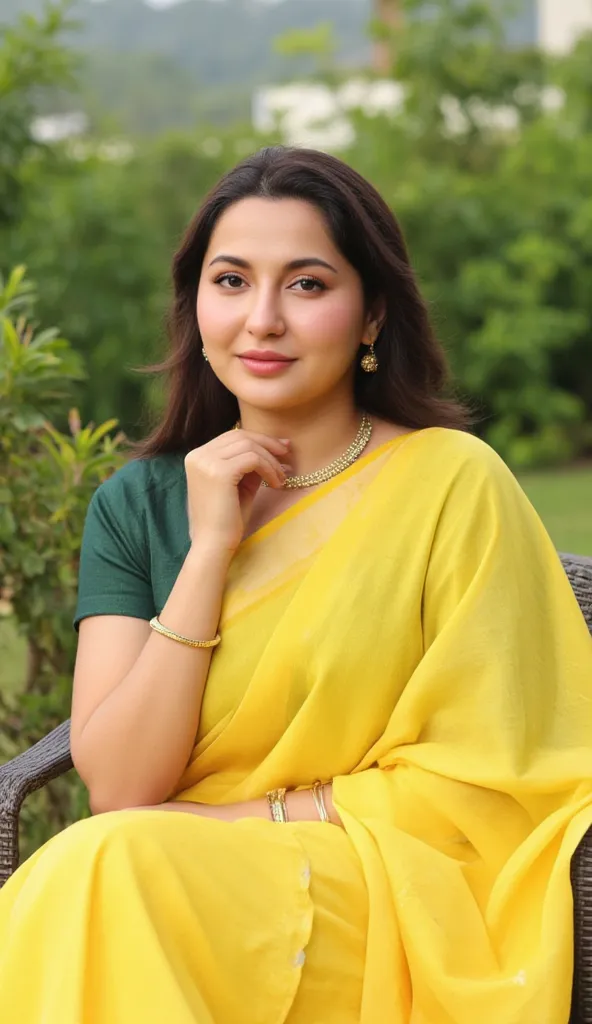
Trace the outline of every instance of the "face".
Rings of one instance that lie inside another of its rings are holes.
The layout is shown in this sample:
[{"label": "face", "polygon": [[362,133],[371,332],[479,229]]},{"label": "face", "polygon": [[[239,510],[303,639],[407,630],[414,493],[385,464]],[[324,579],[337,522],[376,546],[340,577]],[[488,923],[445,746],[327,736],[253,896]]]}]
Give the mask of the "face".
[{"label": "face", "polygon": [[198,291],[197,318],[204,346],[213,371],[243,406],[272,411],[305,408],[341,393],[353,401],[353,373],[360,346],[370,318],[365,314],[362,284],[358,274],[337,249],[318,210],[302,200],[249,198],[230,207],[219,219],[204,260]]}]

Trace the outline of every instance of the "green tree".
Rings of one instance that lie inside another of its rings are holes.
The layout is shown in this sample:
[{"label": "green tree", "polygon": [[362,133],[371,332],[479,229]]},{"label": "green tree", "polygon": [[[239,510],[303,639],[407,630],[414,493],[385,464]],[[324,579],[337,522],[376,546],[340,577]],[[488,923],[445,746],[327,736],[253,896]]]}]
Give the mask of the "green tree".
[{"label": "green tree", "polygon": [[70,2],[48,4],[40,18],[30,15],[22,16],[13,27],[0,26],[0,232],[17,224],[22,212],[23,197],[28,169],[32,161],[50,157],[50,152],[36,140],[32,131],[32,125],[42,94],[72,84],[75,61],[73,54],[62,45],[59,35],[70,26],[67,15]]},{"label": "green tree", "polygon": [[68,148],[62,147],[51,172],[31,176],[20,227],[6,244],[5,253],[11,263],[26,263],[33,278],[43,282],[38,308],[43,321],[60,322],[73,347],[83,356],[89,377],[75,397],[84,418],[102,421],[116,412],[127,435],[137,438],[146,428],[158,392],[135,369],[160,358],[164,347],[164,319],[170,296],[170,263],[184,229],[206,192],[246,147],[255,148],[251,128],[236,126],[231,131],[214,134],[207,128],[191,133],[174,133],[134,143],[123,161],[112,159],[110,148],[91,138],[77,145],[77,158],[68,157]]},{"label": "green tree", "polygon": [[[314,30],[317,23],[335,23],[336,60],[351,66],[364,60],[368,47],[363,28],[370,9],[370,0],[338,3],[333,0],[286,0],[274,4],[229,0],[219,3],[196,0],[157,8],[141,0],[104,0],[100,3],[78,0],[74,8],[80,25],[73,44],[85,58],[80,75],[80,91],[76,96],[77,109],[83,109],[95,120],[106,114],[118,129],[133,135],[177,129],[192,129],[200,119],[225,126],[249,116],[253,88],[309,72],[314,65],[307,52],[295,56],[289,64],[273,47],[273,39],[291,30]],[[43,0],[3,0],[4,17],[13,17],[21,9],[40,12]]]},{"label": "green tree", "polygon": [[[73,384],[83,377],[82,361],[55,329],[39,330],[34,319],[34,290],[19,267],[5,281],[0,279],[0,594],[3,615],[10,614],[11,624],[27,642],[27,670],[23,688],[0,696],[1,737],[0,759],[7,758],[30,746],[69,715],[76,638],[72,625],[75,605],[79,554],[85,514],[91,496],[97,485],[122,463],[122,434],[113,436],[116,420],[82,428],[76,409],[70,409],[68,433],[61,434],[48,419],[67,410]],[[71,778],[57,782],[47,794],[40,794],[27,803],[24,818],[28,853],[47,837],[86,811],[83,789]]]},{"label": "green tree", "polygon": [[[566,460],[590,450],[592,409],[590,196],[592,183],[590,75],[592,44],[585,39],[563,60],[552,60],[536,50],[509,47],[489,2],[402,0],[402,23],[383,32],[385,43],[393,38],[392,73],[405,92],[402,110],[390,117],[356,116],[357,141],[345,157],[376,183],[400,218],[462,389],[478,408],[481,433],[517,467]],[[239,158],[263,143],[246,124],[215,130],[203,124],[193,131],[169,132],[159,138],[132,139],[130,152],[123,161],[97,136],[51,149],[51,160],[25,159],[17,229],[1,242],[5,267],[23,261],[43,284],[38,310],[44,321],[60,323],[89,369],[89,380],[75,398],[85,418],[99,421],[116,412],[130,437],[143,433],[149,413],[159,405],[159,391],[132,369],[160,356],[170,259],[185,224],[215,180]],[[331,58],[332,38],[320,32],[283,36],[278,47],[298,50],[297,57],[324,61],[323,78],[335,82],[346,75]],[[549,102],[561,94],[561,108]]]},{"label": "green tree", "polygon": [[132,169],[96,154],[94,145],[85,158],[68,160],[58,155],[53,170],[30,178],[23,218],[5,250],[11,263],[26,262],[34,279],[44,282],[39,302],[39,314],[44,321],[60,321],[74,348],[82,355],[89,375],[83,390],[79,388],[75,397],[84,417],[101,421],[121,409],[125,431],[137,431],[142,417],[144,384],[132,368],[152,359],[155,340],[160,337],[164,302],[161,289],[166,283],[166,263],[159,238],[151,237],[150,222],[141,222],[139,197]]},{"label": "green tree", "polygon": [[[404,26],[394,36],[393,73],[405,89],[402,110],[393,118],[357,119],[358,138],[348,158],[377,184],[400,217],[462,389],[478,408],[481,433],[516,467],[566,460],[591,448],[592,391],[590,203],[592,176],[589,85],[589,39],[559,63],[534,50],[509,49],[489,3],[441,1],[436,5],[419,0],[406,0]],[[560,84],[565,96],[551,90]]]}]

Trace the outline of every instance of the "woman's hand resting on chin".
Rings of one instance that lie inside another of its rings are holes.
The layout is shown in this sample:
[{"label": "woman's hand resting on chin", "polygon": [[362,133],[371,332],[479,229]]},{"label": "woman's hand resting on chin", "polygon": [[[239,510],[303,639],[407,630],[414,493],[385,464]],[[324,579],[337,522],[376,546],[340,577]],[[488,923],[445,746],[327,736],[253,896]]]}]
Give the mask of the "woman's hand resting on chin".
[{"label": "woman's hand resting on chin", "polygon": [[226,432],[204,445],[189,452],[185,458],[185,469],[187,480],[190,535],[193,543],[198,537],[200,545],[234,553],[241,542],[250,516],[254,499],[263,481],[276,490],[282,488],[286,478],[284,466],[289,448],[289,441],[270,437],[263,434],[240,429]]}]

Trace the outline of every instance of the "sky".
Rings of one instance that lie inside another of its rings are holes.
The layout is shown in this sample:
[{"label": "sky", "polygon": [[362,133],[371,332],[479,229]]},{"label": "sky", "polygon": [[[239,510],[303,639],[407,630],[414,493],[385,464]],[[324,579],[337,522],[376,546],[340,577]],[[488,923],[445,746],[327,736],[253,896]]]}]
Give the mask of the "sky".
[{"label": "sky", "polygon": [[[161,8],[168,7],[180,2],[187,2],[187,0],[143,0],[150,6],[156,8]],[[282,0],[255,0],[260,3],[270,5],[284,2]],[[225,0],[210,0],[210,2],[225,2]],[[304,2],[314,3],[314,0],[304,0]],[[340,0],[336,0],[336,2],[340,2]]]},{"label": "sky", "polygon": [[[184,2],[184,0],[144,0],[150,7],[161,8],[171,6],[179,2]],[[257,2],[266,3],[278,3],[283,1],[281,0],[257,0]],[[224,2],[224,0],[217,0],[217,2]],[[210,0],[210,2],[214,2],[214,0]],[[314,0],[310,1],[314,3]]]}]

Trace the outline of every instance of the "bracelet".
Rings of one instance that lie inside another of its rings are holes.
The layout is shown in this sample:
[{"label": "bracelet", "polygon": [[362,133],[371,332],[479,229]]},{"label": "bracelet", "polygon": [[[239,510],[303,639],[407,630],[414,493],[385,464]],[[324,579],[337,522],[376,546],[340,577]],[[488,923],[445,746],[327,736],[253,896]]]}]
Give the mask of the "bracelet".
[{"label": "bracelet", "polygon": [[312,788],[313,799],[321,822],[326,823],[332,823],[326,807],[324,795],[324,788],[325,784],[316,781]]},{"label": "bracelet", "polygon": [[288,817],[287,808],[285,799],[286,789],[284,788],[270,791],[267,795],[268,802],[272,820],[277,823],[288,823]]},{"label": "bracelet", "polygon": [[195,648],[215,648],[221,641],[221,637],[218,633],[213,640],[205,641],[196,641],[182,636],[168,629],[160,623],[158,616],[154,616],[150,622],[150,627],[157,632],[171,639],[188,646]]}]

